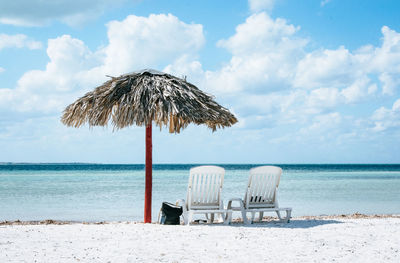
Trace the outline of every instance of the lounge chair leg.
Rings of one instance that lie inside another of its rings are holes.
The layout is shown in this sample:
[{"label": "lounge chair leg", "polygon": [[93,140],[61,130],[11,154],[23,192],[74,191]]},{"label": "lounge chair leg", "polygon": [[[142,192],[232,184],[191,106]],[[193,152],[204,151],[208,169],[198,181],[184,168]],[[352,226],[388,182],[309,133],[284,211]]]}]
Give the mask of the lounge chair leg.
[{"label": "lounge chair leg", "polygon": [[160,224],[161,224],[161,216],[162,210],[161,208],[158,214],[158,216],[157,223]]},{"label": "lounge chair leg", "polygon": [[283,220],[281,216],[280,211],[276,211],[278,217],[281,222]]},{"label": "lounge chair leg", "polygon": [[242,210],[241,212],[242,214],[243,222],[244,224],[248,224],[249,222],[247,218],[247,213],[246,212]]},{"label": "lounge chair leg", "polygon": [[286,223],[289,223],[290,222],[291,214],[291,209],[287,209],[289,210],[286,210]]},{"label": "lounge chair leg", "polygon": [[187,223],[185,224],[190,225],[191,221],[192,222],[193,217],[193,213],[194,212],[190,211],[188,213],[187,219]]},{"label": "lounge chair leg", "polygon": [[225,214],[221,214],[221,215],[223,219],[223,223],[224,225],[228,225],[231,224],[232,218],[232,212],[228,212]]},{"label": "lounge chair leg", "polygon": [[188,214],[189,213],[185,212],[183,214],[183,220],[185,225],[189,224],[188,223]]},{"label": "lounge chair leg", "polygon": [[255,222],[254,221],[255,216],[255,212],[251,212],[251,223]]},{"label": "lounge chair leg", "polygon": [[225,223],[225,213],[219,213],[216,215],[218,219],[217,222],[220,223],[220,222]]},{"label": "lounge chair leg", "polygon": [[218,222],[226,223],[225,222],[228,216],[227,213],[219,213],[218,216]]},{"label": "lounge chair leg", "polygon": [[210,223],[213,223],[214,221],[215,214],[213,213],[211,213],[210,218]]},{"label": "lounge chair leg", "polygon": [[259,212],[259,221],[261,222],[263,218],[264,212]]}]

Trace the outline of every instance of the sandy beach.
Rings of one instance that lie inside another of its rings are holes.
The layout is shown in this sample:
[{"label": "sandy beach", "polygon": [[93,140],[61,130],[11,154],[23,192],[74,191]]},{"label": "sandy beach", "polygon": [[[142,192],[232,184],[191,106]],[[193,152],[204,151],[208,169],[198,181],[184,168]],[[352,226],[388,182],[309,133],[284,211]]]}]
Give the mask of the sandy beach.
[{"label": "sandy beach", "polygon": [[330,216],[293,218],[289,224],[275,223],[258,223],[248,226],[238,223],[229,226],[217,225],[167,226],[163,225],[126,222],[98,223],[72,223],[48,221],[40,222],[3,222],[0,226],[0,262],[247,262],[251,261],[256,262],[400,262],[400,216],[372,216],[354,215],[352,216]]}]

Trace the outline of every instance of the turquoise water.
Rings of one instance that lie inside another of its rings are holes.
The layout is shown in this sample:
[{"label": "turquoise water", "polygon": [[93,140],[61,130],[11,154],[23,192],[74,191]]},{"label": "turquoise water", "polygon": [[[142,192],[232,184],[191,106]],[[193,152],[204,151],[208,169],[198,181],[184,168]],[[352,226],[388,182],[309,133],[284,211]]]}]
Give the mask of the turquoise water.
[{"label": "turquoise water", "polygon": [[[143,220],[144,186],[144,165],[93,165],[71,164],[43,165],[10,165],[0,165],[0,220],[41,220],[46,219],[84,221],[106,221]],[[278,198],[280,205],[293,207],[293,216],[310,215],[355,213],[356,212],[369,214],[392,213],[400,214],[400,165],[280,165],[284,170],[280,185]],[[162,201],[174,202],[178,199],[185,198],[189,171],[194,165],[155,165],[153,169],[153,220],[156,220]],[[223,200],[235,197],[243,197],[248,177],[248,170],[257,165],[222,165],[226,170],[223,192]]]}]

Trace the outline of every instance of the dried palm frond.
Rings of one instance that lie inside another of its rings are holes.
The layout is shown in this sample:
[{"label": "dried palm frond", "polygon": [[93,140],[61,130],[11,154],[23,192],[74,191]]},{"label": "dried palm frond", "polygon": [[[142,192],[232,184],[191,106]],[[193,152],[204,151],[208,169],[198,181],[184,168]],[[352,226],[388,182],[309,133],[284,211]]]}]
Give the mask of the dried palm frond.
[{"label": "dried palm frond", "polygon": [[190,123],[205,124],[214,131],[218,128],[230,126],[237,122],[235,116],[226,109],[214,101],[212,97],[185,80],[176,77],[165,73],[149,69],[135,72],[117,77],[113,77],[93,91],[86,94],[70,105],[64,111],[61,120],[67,126],[78,127],[88,122],[89,126],[106,126],[110,119],[114,128],[119,129],[135,124],[139,126],[146,126],[154,121],[157,126],[168,126],[171,133],[178,133]]}]

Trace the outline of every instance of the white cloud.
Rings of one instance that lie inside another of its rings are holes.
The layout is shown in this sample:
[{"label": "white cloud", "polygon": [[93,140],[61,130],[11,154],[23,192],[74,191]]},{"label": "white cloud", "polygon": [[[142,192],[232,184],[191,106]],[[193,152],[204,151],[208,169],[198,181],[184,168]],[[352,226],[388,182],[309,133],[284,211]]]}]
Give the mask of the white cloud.
[{"label": "white cloud", "polygon": [[398,101],[395,101],[392,107],[392,111],[395,112],[396,112],[400,113],[400,99],[396,100]]},{"label": "white cloud", "polygon": [[377,85],[373,83],[371,83],[370,79],[366,78],[358,78],[349,86],[343,89],[342,88],[341,94],[344,98],[344,102],[347,103],[352,103],[357,102],[367,96],[375,94],[377,90]]},{"label": "white cloud", "polygon": [[330,135],[332,130],[336,130],[341,127],[340,126],[343,120],[343,117],[337,112],[332,112],[332,113],[317,115],[313,118],[311,124],[307,127],[302,128],[299,132],[301,136],[306,136],[318,134],[321,135]]},{"label": "white cloud", "polygon": [[289,24],[283,19],[272,20],[265,12],[252,15],[246,19],[246,22],[236,27],[236,34],[226,40],[220,40],[217,45],[226,49],[232,53],[232,57],[229,63],[216,72],[205,74],[211,86],[211,90],[218,93],[226,93],[239,92],[245,90],[254,92],[281,89],[287,87],[294,71],[296,59],[303,54],[303,48],[307,43],[307,39],[297,38],[295,35],[299,28]]},{"label": "white cloud", "polygon": [[[334,145],[346,148],[350,144],[364,142],[369,136],[368,132],[371,122],[366,118],[355,117],[360,113],[351,112],[341,105],[351,104],[351,109],[355,110],[360,105],[375,101],[379,91],[384,95],[399,93],[398,79],[400,59],[397,55],[400,45],[398,39],[398,33],[385,27],[381,28],[383,36],[381,46],[364,46],[357,50],[351,51],[342,46],[336,49],[321,49],[307,53],[304,48],[309,41],[297,36],[298,27],[279,19],[273,20],[265,13],[249,16],[246,22],[238,26],[234,35],[228,39],[219,41],[217,46],[225,48],[233,54],[231,60],[218,71],[204,71],[204,85],[211,92],[221,96],[220,100],[240,114],[242,125],[239,129],[264,131],[271,128],[279,130],[281,134],[277,134],[269,140],[276,140],[280,143],[292,143],[319,142],[323,145]],[[381,110],[384,112],[379,119],[374,119],[375,130],[386,130],[390,127],[397,127],[399,119],[390,111]],[[340,114],[337,109],[346,109]],[[400,106],[400,101],[395,108]]]},{"label": "white cloud", "polygon": [[385,72],[391,74],[396,74],[400,72],[400,33],[393,30],[386,26],[383,26],[381,30],[382,34],[383,34],[381,47],[378,47],[372,50],[371,69],[379,72]]},{"label": "white cloud", "polygon": [[307,96],[305,106],[307,107],[308,113],[314,114],[319,112],[324,109],[334,108],[337,104],[340,99],[340,93],[338,89],[336,88],[318,88],[320,89],[315,89],[310,92],[308,98]]},{"label": "white cloud", "polygon": [[82,41],[66,35],[48,41],[47,55],[49,56],[50,61],[47,65],[45,70],[34,70],[26,72],[19,80],[15,89],[1,89],[0,107],[10,108],[16,111],[25,112],[47,112],[60,111],[65,104],[77,91],[81,91],[87,85],[97,83],[96,78],[103,78],[100,76],[90,77],[90,69],[99,62],[98,55],[93,53],[86,47]]},{"label": "white cloud", "polygon": [[[223,47],[230,51],[233,55],[247,55],[251,53],[263,53],[267,52],[271,54],[274,49],[278,48],[278,52],[294,50],[296,44],[300,44],[296,40],[290,38],[301,28],[288,24],[285,19],[278,18],[274,20],[264,12],[258,14],[254,14],[247,18],[244,24],[237,25],[235,35],[226,40],[221,40],[216,44],[220,47]],[[303,47],[305,43],[299,41]]]},{"label": "white cloud", "polygon": [[379,79],[383,85],[382,86],[382,93],[388,95],[394,95],[396,91],[400,85],[400,76],[397,74],[390,74],[386,72],[384,72],[379,75]]},{"label": "white cloud", "polygon": [[353,103],[361,101],[365,99],[369,96],[374,96],[380,88],[383,95],[393,95],[398,93],[400,84],[400,34],[384,26],[382,29],[383,38],[381,47],[375,47],[370,45],[364,46],[353,52],[343,47],[333,50],[320,50],[309,53],[302,59],[298,63],[295,77],[293,81],[293,87],[312,90],[322,88],[337,89],[342,98],[337,100],[337,103]]},{"label": "white cloud", "polygon": [[105,75],[117,75],[147,67],[158,67],[162,64],[166,65],[165,61],[181,59],[187,54],[192,54],[202,46],[204,42],[202,26],[194,24],[186,24],[172,15],[152,15],[148,17],[128,16],[124,21],[113,21],[108,24],[108,32],[109,44],[96,51],[91,51],[81,40],[65,35],[48,41],[47,54],[50,60],[45,70],[32,70],[25,73],[19,80],[15,89],[0,89],[0,110],[13,110],[19,112],[29,112],[58,113],[67,105],[87,91],[92,89],[106,80]]},{"label": "white cloud", "polygon": [[348,85],[355,81],[358,76],[358,71],[353,68],[354,63],[354,59],[351,53],[343,47],[336,50],[321,50],[309,53],[301,60],[297,64],[296,74],[293,85],[296,87],[307,88],[309,89],[325,87],[340,87]]},{"label": "white cloud", "polygon": [[40,26],[48,23],[55,19],[66,23],[70,25],[76,25],[99,15],[107,8],[111,8],[125,1],[126,0],[83,0],[79,1],[59,0],[15,0],[11,1],[0,1],[0,23],[21,26]]},{"label": "white cloud", "polygon": [[0,67],[0,73],[4,72],[6,70],[4,68]]},{"label": "white cloud", "polygon": [[[337,49],[321,49],[307,53],[303,50],[308,41],[296,35],[300,28],[290,24],[282,19],[272,19],[265,13],[258,13],[250,16],[244,23],[237,26],[235,34],[229,38],[218,41],[217,46],[227,49],[232,55],[230,61],[216,71],[208,71],[203,69],[200,63],[191,57],[186,57],[177,63],[171,64],[165,69],[169,72],[176,73],[184,72],[196,83],[211,93],[216,95],[220,102],[227,105],[240,114],[244,129],[265,127],[272,124],[277,125],[296,123],[302,125],[315,121],[315,116],[328,115],[336,111],[340,105],[365,103],[377,96],[377,92],[381,89],[384,94],[388,93],[386,86],[391,85],[391,89],[395,93],[396,85],[393,81],[396,74],[391,75],[390,82],[384,78],[388,64],[396,66],[400,59],[388,60],[393,54],[395,58],[398,47],[397,33],[385,27],[382,28],[383,37],[381,47],[365,46],[353,52],[342,46]],[[396,71],[391,67],[390,72]],[[353,130],[347,134],[354,134]]]},{"label": "white cloud", "polygon": [[289,116],[288,112],[292,111],[290,105],[303,97],[297,92],[291,92],[291,83],[298,59],[304,56],[303,48],[309,40],[295,36],[299,28],[287,23],[284,19],[271,19],[266,12],[251,15],[243,24],[237,26],[235,34],[230,38],[218,41],[217,46],[228,50],[233,55],[229,62],[216,71],[203,70],[200,63],[190,57],[168,66],[167,71],[178,74],[183,71],[190,76],[190,80],[212,94],[216,95],[217,100],[224,105],[229,105],[230,110],[237,112],[240,116],[241,128],[248,129],[259,128],[266,125],[276,125],[276,123],[289,122],[293,120]]},{"label": "white cloud", "polygon": [[400,127],[400,98],[393,103],[393,107],[389,109],[385,107],[381,107],[374,112],[371,118],[374,124],[374,126],[372,130],[376,132],[383,132],[392,129],[397,129],[397,131]]},{"label": "white cloud", "polygon": [[186,54],[178,58],[171,64],[167,65],[163,70],[163,72],[173,74],[179,77],[186,77],[188,81],[196,85],[197,85],[201,86],[204,81],[204,71],[203,71],[201,63],[195,59],[192,55]]},{"label": "white cloud", "polygon": [[271,11],[274,5],[276,0],[249,0],[249,7],[251,12],[267,11]]},{"label": "white cloud", "polygon": [[202,25],[196,24],[187,24],[181,21],[176,17],[170,14],[166,15],[162,14],[158,15],[152,15],[148,17],[142,17],[131,15],[122,21],[112,21],[108,23],[108,33],[109,45],[104,49],[105,57],[104,71],[110,74],[120,74],[137,69],[149,67],[156,67],[165,64],[178,58],[184,54],[194,54],[202,47],[205,42]]},{"label": "white cloud", "polygon": [[0,50],[7,48],[23,48],[34,49],[38,49],[42,48],[42,43],[31,39],[25,35],[21,34],[11,35],[4,34],[0,34]]}]

